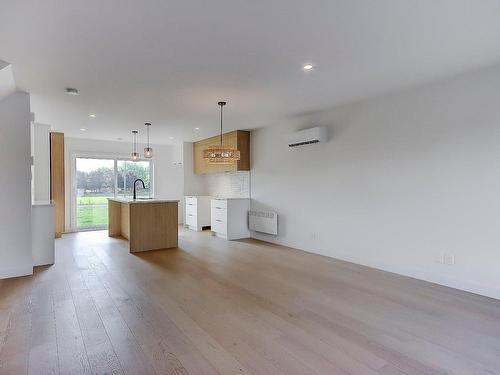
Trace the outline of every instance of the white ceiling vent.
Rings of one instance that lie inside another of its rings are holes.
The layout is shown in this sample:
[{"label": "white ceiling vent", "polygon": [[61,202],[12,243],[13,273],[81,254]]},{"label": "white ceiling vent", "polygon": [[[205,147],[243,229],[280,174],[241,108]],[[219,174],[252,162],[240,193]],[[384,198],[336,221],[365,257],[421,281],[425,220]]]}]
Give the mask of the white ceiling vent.
[{"label": "white ceiling vent", "polygon": [[309,144],[322,143],[327,141],[327,127],[315,127],[295,132],[288,137],[288,147],[295,147]]}]

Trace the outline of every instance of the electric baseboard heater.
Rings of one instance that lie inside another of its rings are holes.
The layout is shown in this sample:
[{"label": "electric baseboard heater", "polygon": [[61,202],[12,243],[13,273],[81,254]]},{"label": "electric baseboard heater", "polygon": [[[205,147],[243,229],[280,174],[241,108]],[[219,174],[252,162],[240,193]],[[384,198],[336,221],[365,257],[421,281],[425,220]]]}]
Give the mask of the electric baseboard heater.
[{"label": "electric baseboard heater", "polygon": [[249,226],[250,230],[258,232],[276,235],[278,234],[278,216],[276,212],[268,211],[258,211],[251,210],[249,213]]}]

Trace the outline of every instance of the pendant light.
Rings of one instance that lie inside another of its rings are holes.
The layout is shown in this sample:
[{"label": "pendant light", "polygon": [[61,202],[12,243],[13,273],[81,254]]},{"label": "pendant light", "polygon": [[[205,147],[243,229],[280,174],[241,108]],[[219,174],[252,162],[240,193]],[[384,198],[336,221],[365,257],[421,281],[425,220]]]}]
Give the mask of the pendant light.
[{"label": "pendant light", "polygon": [[131,155],[133,161],[140,159],[139,158],[139,154],[137,151],[137,137],[138,131],[136,130],[132,130],[133,138],[133,151]]},{"label": "pendant light", "polygon": [[145,124],[147,131],[147,147],[144,148],[144,157],[147,158],[152,158],[153,156],[153,150],[150,146],[150,129],[151,123],[145,123]]},{"label": "pendant light", "polygon": [[235,163],[240,160],[240,151],[236,149],[229,147],[224,147],[223,142],[223,108],[227,103],[222,101],[217,103],[220,107],[220,145],[211,146],[203,151],[203,157],[207,160],[209,164],[231,164]]}]

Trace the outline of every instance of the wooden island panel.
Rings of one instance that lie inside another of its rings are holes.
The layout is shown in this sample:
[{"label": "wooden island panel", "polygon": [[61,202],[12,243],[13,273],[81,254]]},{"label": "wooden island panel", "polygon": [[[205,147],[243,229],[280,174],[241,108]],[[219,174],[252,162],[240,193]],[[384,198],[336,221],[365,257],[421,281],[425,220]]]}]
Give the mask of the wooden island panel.
[{"label": "wooden island panel", "polygon": [[108,200],[108,232],[110,237],[118,237],[122,235],[121,228],[121,203],[113,200]]},{"label": "wooden island panel", "polygon": [[108,216],[109,220],[108,229],[110,237],[122,237],[129,240],[129,248],[130,252],[136,252],[172,248],[178,246],[178,201],[130,201],[113,199],[109,199],[108,208]]},{"label": "wooden island panel", "polygon": [[122,204],[121,207],[121,219],[120,217],[121,223],[121,235],[128,240],[130,240],[130,205],[126,204]]},{"label": "wooden island panel", "polygon": [[131,251],[144,251],[152,249],[159,249],[177,247],[178,243],[178,212],[177,203],[150,203],[148,204],[135,204],[129,205],[130,213],[130,247]]}]

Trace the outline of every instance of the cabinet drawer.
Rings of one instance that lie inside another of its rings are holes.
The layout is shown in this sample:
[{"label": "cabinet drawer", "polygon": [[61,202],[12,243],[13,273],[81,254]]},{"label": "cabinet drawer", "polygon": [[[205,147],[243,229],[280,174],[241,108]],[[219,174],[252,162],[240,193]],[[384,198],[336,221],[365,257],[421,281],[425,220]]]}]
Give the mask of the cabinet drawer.
[{"label": "cabinet drawer", "polygon": [[185,209],[186,215],[189,214],[191,214],[195,216],[197,215],[197,206],[190,205],[186,205]]},{"label": "cabinet drawer", "polygon": [[211,217],[224,218],[224,221],[226,221],[225,219],[227,216],[227,209],[218,207],[212,207],[211,210]]},{"label": "cabinet drawer", "polygon": [[193,206],[193,205],[196,206],[197,204],[197,197],[192,197],[186,196],[188,197],[185,197],[186,206],[190,205]]},{"label": "cabinet drawer", "polygon": [[211,230],[214,232],[219,233],[226,235],[227,235],[227,226],[225,222],[223,222],[219,219],[214,219],[216,220],[212,220],[211,226]]},{"label": "cabinet drawer", "polygon": [[188,225],[193,226],[197,226],[197,219],[196,215],[192,214],[186,213],[185,224]]},{"label": "cabinet drawer", "polygon": [[212,199],[211,202],[211,208],[214,209],[226,209],[227,207],[227,200]]},{"label": "cabinet drawer", "polygon": [[211,220],[212,222],[217,220],[223,222],[223,223],[227,223],[227,211],[223,209],[213,209],[211,212]]}]

